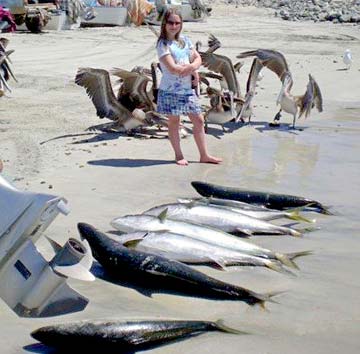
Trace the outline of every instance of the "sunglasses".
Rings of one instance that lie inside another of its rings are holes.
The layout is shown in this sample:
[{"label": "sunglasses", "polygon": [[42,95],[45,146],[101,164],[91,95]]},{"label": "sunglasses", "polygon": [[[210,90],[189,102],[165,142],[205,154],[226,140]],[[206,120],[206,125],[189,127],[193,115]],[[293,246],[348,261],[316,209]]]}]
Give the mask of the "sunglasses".
[{"label": "sunglasses", "polygon": [[175,26],[181,25],[181,22],[177,22],[168,20],[166,23],[170,25],[177,25]]}]

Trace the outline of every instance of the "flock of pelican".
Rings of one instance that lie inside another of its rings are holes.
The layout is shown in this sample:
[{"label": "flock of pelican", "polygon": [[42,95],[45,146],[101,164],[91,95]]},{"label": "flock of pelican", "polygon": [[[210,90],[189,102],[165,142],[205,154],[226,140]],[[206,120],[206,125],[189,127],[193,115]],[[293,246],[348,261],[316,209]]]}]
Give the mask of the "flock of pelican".
[{"label": "flock of pelican", "polygon": [[11,62],[9,56],[15,51],[13,50],[6,50],[9,40],[1,36],[0,41],[0,97],[4,96],[6,93],[6,91],[11,92],[11,89],[8,83],[8,82],[11,76],[15,81],[17,81],[10,64]]},{"label": "flock of pelican", "polygon": [[[200,80],[198,94],[209,99],[209,105],[203,106],[206,128],[209,123],[223,125],[230,121],[245,123],[245,118],[250,122],[252,114],[252,100],[256,92],[257,83],[261,78],[261,71],[265,68],[275,73],[281,81],[281,88],[276,102],[281,108],[270,125],[278,126],[282,111],[293,115],[293,129],[297,119],[303,116],[308,117],[315,106],[320,113],[323,105],[320,88],[313,76],[309,74],[309,80],[304,94],[298,96],[292,95],[293,78],[284,55],[277,51],[265,49],[259,49],[240,53],[236,58],[243,58],[254,57],[247,81],[245,97],[241,93],[240,86],[237,75],[244,63],[240,61],[235,64],[226,56],[215,52],[221,47],[221,43],[215,36],[209,35],[207,51],[201,51],[201,42],[196,42],[196,48],[201,55],[203,67],[209,70],[199,72]],[[79,68],[75,78],[76,83],[85,88],[95,107],[99,117],[113,120],[115,126],[126,131],[140,127],[156,125],[161,126],[167,126],[167,118],[156,112],[156,100],[161,72],[158,63],[154,62],[149,69],[142,67],[136,67],[129,71],[118,68],[108,71],[102,69],[88,68]],[[120,86],[116,96],[110,78],[110,74],[119,78]],[[215,87],[210,83],[210,79],[219,83]]]},{"label": "flock of pelican", "polygon": [[[244,123],[246,118],[250,122],[252,114],[252,101],[256,93],[257,83],[261,78],[261,71],[265,68],[275,73],[281,82],[281,88],[276,102],[280,108],[270,126],[278,125],[282,111],[291,114],[293,118],[293,129],[297,119],[303,116],[308,117],[315,106],[320,113],[323,109],[322,96],[319,86],[311,74],[304,94],[296,96],[292,94],[293,78],[287,62],[283,54],[277,51],[265,49],[260,49],[243,52],[236,56],[240,59],[254,57],[246,86],[246,95],[242,95],[237,75],[244,64],[242,61],[233,64],[230,58],[217,52],[222,43],[214,36],[209,35],[207,51],[202,51],[200,42],[196,42],[196,48],[201,55],[203,67],[209,70],[199,72],[200,80],[198,94],[208,99],[209,105],[203,105],[206,128],[208,124],[219,124],[224,128],[224,124],[231,121]],[[160,127],[167,126],[167,118],[156,112],[157,95],[161,73],[159,63],[153,62],[149,69],[137,66],[130,71],[118,68],[109,71],[95,68],[79,68],[75,78],[75,83],[85,88],[96,109],[97,116],[101,118],[105,117],[113,121],[113,128],[127,132],[140,128],[156,126]],[[11,91],[8,81],[11,77],[16,81],[9,56],[15,50],[6,50],[9,40],[5,38],[0,38],[0,97]],[[116,94],[109,75],[117,76],[120,87]],[[219,83],[214,87],[213,82]]]}]

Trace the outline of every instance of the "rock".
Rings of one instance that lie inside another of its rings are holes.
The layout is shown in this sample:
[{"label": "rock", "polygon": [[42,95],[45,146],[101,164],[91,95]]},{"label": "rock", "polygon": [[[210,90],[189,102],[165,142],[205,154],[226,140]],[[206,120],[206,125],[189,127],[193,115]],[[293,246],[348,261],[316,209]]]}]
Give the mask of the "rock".
[{"label": "rock", "polygon": [[335,23],[360,23],[360,0],[352,1],[312,0],[278,0],[226,0],[224,1],[235,3],[240,6],[248,6],[250,5],[258,7],[274,9],[274,16],[283,18],[285,20],[296,21],[300,20],[323,21],[329,21]]}]

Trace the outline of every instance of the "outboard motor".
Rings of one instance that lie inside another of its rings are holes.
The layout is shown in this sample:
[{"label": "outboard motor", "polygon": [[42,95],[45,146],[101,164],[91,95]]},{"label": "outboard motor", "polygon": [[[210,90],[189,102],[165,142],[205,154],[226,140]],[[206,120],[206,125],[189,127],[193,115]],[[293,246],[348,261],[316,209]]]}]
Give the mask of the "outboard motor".
[{"label": "outboard motor", "polygon": [[96,279],[89,271],[93,259],[88,243],[71,238],[62,247],[54,241],[50,240],[52,246],[56,253],[50,262],[46,260],[36,247],[35,243],[59,213],[68,214],[69,210],[64,198],[51,195],[18,190],[0,175],[0,297],[21,317],[40,317],[53,316],[83,310],[88,303],[88,299],[76,292],[66,284],[68,277],[89,281]]}]

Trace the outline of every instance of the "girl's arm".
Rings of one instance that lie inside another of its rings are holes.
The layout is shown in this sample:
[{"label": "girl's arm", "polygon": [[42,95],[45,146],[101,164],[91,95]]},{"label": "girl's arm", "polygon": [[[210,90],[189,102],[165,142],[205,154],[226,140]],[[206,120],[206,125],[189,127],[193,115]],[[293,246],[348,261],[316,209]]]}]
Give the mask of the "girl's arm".
[{"label": "girl's arm", "polygon": [[[160,59],[161,63],[163,63],[169,71],[173,74],[181,76],[185,76],[189,75],[198,68],[196,63],[186,64],[176,64],[173,58],[170,54],[168,54],[163,56]],[[200,59],[200,63],[199,67],[201,64],[201,57]]]},{"label": "girl's arm", "polygon": [[194,66],[195,70],[199,69],[202,64],[202,60],[200,54],[194,49],[192,49],[192,52],[190,57],[190,61],[193,66]]}]

